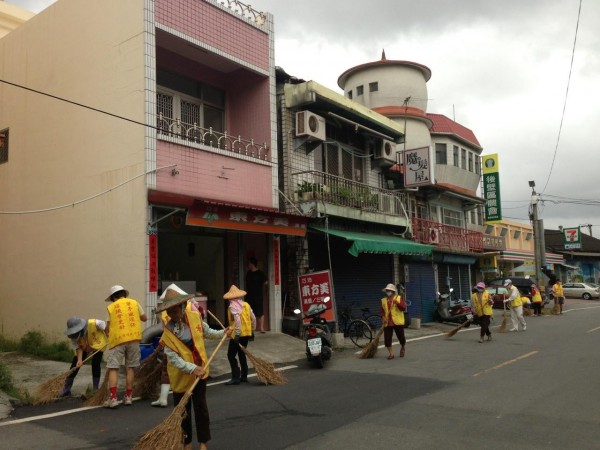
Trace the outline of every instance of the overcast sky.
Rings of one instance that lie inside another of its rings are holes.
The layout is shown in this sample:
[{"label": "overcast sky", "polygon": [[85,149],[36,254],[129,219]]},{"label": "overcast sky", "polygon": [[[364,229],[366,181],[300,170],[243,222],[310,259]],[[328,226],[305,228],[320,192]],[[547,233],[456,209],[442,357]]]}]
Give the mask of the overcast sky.
[{"label": "overcast sky", "polygon": [[[540,210],[546,228],[569,227],[592,223],[594,237],[600,237],[600,139],[593,137],[600,120],[600,0],[583,0],[567,104],[554,167],[550,176],[552,159],[556,148],[570,67],[580,0],[374,0],[370,2],[357,0],[251,0],[254,8],[272,13],[275,19],[276,64],[297,77],[315,81],[341,93],[337,83],[337,77],[349,67],[380,59],[383,47],[388,59],[407,60],[424,64],[433,71],[428,86],[428,112],[444,114],[474,131],[486,154],[499,153],[503,217],[526,221],[531,192],[527,181],[535,180],[537,190],[545,201]],[[37,13],[54,0],[6,0]],[[587,206],[551,203],[552,196],[596,200],[598,206]]]}]

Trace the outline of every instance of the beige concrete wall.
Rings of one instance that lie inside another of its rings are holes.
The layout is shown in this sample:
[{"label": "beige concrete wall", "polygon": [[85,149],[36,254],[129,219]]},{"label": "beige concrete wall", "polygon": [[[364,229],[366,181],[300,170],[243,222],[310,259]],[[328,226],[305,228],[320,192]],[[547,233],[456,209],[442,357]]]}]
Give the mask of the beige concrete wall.
[{"label": "beige concrete wall", "polygon": [[0,0],[0,38],[4,36],[28,20],[35,15],[34,13],[5,2]]},{"label": "beige concrete wall", "polygon": [[[140,177],[124,186],[74,207],[35,214],[0,215],[0,334],[17,337],[29,330],[41,330],[53,338],[60,338],[70,315],[104,318],[106,314],[104,299],[111,284],[123,284],[143,305],[147,288],[145,280],[146,254],[146,198],[145,177]],[[144,122],[144,45],[143,0],[60,0],[0,40],[0,78],[137,121]],[[9,162],[0,166],[0,211],[23,211],[50,208],[79,201],[109,189],[145,171],[144,127],[16,87],[0,84],[0,129],[10,128]]]}]

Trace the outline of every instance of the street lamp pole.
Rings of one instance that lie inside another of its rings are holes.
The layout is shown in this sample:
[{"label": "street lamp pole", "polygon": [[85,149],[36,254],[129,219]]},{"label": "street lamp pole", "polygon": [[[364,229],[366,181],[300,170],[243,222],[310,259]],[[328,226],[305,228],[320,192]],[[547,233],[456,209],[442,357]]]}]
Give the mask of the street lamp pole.
[{"label": "street lamp pole", "polygon": [[533,227],[534,243],[535,265],[535,281],[540,289],[542,285],[542,269],[545,268],[545,241],[543,220],[538,218],[538,210],[539,196],[535,190],[535,181],[529,181],[529,185],[532,189],[530,209],[530,218]]}]

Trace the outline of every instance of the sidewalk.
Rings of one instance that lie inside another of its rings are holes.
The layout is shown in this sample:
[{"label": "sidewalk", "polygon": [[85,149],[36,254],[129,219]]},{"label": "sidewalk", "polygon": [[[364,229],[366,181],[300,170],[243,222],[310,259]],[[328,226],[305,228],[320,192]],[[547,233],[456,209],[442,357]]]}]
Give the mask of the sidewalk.
[{"label": "sidewalk", "polygon": [[[66,372],[69,368],[69,363],[44,360],[28,356],[21,355],[15,352],[0,353],[0,362],[8,366],[11,371],[15,386],[26,390],[32,393],[40,383],[52,377]],[[299,338],[276,332],[268,332],[264,334],[259,333],[255,336],[255,340],[249,344],[248,349],[253,355],[271,362],[278,366],[305,359],[305,341]],[[210,371],[213,378],[226,377],[231,372],[227,358],[227,351],[228,341],[226,341],[213,361]],[[453,327],[447,324],[431,323],[421,324],[421,329],[407,328],[405,332],[408,339],[447,332]],[[87,364],[80,369],[71,391],[73,396],[82,396],[91,385],[91,366]],[[9,416],[14,408],[6,394],[0,391],[0,420]],[[337,350],[358,351],[349,338],[345,338],[343,349]],[[219,342],[206,340],[207,354],[211,353]],[[124,388],[124,374],[119,375],[119,388],[121,392]],[[102,367],[102,376],[104,377],[106,367]]]}]

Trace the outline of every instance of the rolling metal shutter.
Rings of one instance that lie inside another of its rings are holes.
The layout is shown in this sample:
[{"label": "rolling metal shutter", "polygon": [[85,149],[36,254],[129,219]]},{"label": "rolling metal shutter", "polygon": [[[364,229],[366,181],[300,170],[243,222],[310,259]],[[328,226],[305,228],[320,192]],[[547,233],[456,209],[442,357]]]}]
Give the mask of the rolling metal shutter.
[{"label": "rolling metal shutter", "polygon": [[406,285],[406,299],[411,302],[408,311],[411,318],[420,317],[423,322],[429,322],[433,321],[433,314],[435,310],[436,289],[435,274],[431,263],[425,263],[409,262],[409,279]]},{"label": "rolling metal shutter", "polygon": [[472,287],[471,285],[470,270],[470,265],[454,264],[448,264],[440,263],[438,266],[438,280],[439,288],[442,293],[448,292],[449,287],[453,288],[455,293],[458,298],[466,300],[470,300]]}]

